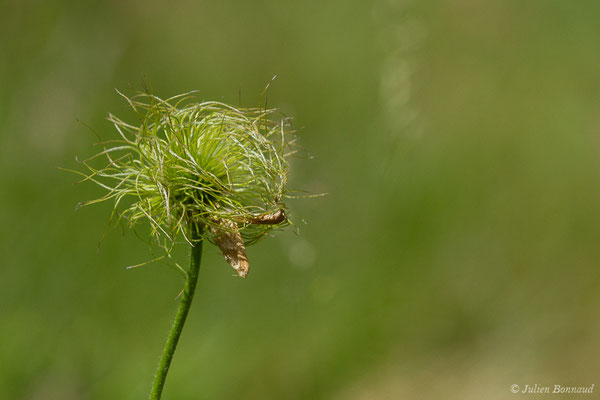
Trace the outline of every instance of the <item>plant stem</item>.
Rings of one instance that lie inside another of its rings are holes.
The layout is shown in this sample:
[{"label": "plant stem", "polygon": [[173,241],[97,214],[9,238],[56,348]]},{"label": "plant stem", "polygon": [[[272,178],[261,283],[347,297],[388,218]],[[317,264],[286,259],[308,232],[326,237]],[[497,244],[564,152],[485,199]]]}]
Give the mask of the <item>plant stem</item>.
[{"label": "plant stem", "polygon": [[150,398],[150,400],[160,400],[162,392],[167,374],[179,339],[188,313],[192,302],[198,277],[202,253],[201,227],[197,226],[193,226],[191,230],[192,242],[193,244],[191,249],[190,262],[184,289],[180,302],[179,307],[171,328],[155,377]]}]

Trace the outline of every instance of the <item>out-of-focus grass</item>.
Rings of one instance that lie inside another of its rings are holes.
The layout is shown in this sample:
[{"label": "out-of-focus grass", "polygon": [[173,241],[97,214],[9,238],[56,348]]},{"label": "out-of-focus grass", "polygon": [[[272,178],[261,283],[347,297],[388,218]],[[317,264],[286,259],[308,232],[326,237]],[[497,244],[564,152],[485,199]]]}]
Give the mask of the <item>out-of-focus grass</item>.
[{"label": "out-of-focus grass", "polygon": [[259,93],[275,73],[279,76],[270,90],[269,103],[296,118],[301,142],[315,158],[295,161],[292,181],[300,188],[329,193],[328,197],[290,202],[295,216],[306,219],[299,239],[289,232],[248,249],[254,270],[246,281],[233,278],[216,249],[208,248],[194,304],[166,388],[165,397],[188,399],[255,399],[509,398],[511,383],[591,385],[596,380],[598,343],[600,191],[598,63],[598,5],[593,2],[382,2],[226,2],[206,4],[188,1],[159,2],[5,2],[0,23],[0,69],[0,240],[3,256],[0,273],[0,399],[68,399],[145,398],[181,286],[180,277],[160,263],[129,272],[123,267],[148,259],[147,247],[133,235],[113,230],[96,253],[111,208],[108,204],[73,212],[74,205],[101,193],[91,185],[72,186],[73,178],[55,168],[74,166],[73,155],[88,156],[95,137],[74,120],[78,117],[106,137],[114,134],[105,113],[123,114],[127,107],[111,89],[134,90],[145,76],[161,97],[199,88],[203,97],[235,103],[256,107]]}]

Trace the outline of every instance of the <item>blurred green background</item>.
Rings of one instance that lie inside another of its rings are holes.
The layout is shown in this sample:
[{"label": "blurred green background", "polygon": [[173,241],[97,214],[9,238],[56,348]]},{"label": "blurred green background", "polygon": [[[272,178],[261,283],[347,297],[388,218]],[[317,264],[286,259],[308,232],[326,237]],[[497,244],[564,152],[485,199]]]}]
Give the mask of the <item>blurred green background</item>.
[{"label": "blurred green background", "polygon": [[[73,211],[79,201],[98,197],[103,191],[91,184],[73,185],[77,178],[56,168],[76,168],[75,156],[90,156],[96,138],[78,119],[108,138],[117,133],[105,119],[108,112],[128,116],[127,106],[113,89],[133,94],[146,79],[161,98],[197,88],[200,98],[257,107],[259,94],[275,74],[268,101],[294,118],[301,144],[313,157],[294,160],[292,186],[328,196],[288,202],[301,236],[289,230],[248,249],[252,271],[246,280],[236,279],[215,246],[206,247],[197,294],[166,384],[164,399],[515,399],[509,385],[600,385],[600,268],[600,23],[600,2],[592,1],[331,1],[52,1],[4,0],[0,2],[0,324],[0,399],[146,399],[182,284],[180,276],[160,263],[126,271],[125,266],[148,260],[147,246],[130,232],[113,229],[96,252],[111,209],[110,203]],[[176,256],[185,263],[184,249]]]}]

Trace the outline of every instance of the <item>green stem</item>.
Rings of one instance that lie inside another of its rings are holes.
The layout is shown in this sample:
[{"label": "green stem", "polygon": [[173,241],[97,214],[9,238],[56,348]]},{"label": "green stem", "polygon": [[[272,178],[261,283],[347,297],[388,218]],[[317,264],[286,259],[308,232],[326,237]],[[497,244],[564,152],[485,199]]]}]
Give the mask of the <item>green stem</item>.
[{"label": "green stem", "polygon": [[201,260],[202,252],[201,228],[195,225],[192,229],[192,245],[190,260],[190,266],[187,272],[187,276],[183,293],[180,302],[179,307],[171,328],[155,377],[150,398],[150,400],[160,400],[162,392],[167,374],[190,307],[192,302],[198,277]]}]

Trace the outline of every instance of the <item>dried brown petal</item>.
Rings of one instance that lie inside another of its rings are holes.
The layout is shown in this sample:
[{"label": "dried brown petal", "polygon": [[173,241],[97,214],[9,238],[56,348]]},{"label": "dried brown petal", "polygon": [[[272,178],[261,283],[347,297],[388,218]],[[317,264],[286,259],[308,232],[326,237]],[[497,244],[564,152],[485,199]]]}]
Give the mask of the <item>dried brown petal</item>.
[{"label": "dried brown petal", "polygon": [[240,277],[244,277],[247,275],[249,268],[249,264],[246,253],[244,243],[236,223],[232,221],[222,221],[221,224],[224,228],[221,230],[213,229],[214,238],[215,242],[221,250],[226,260],[236,271]]},{"label": "dried brown petal", "polygon": [[248,218],[247,222],[254,224],[271,225],[275,225],[285,221],[286,217],[284,210],[281,209],[273,213],[269,213],[256,216]]}]

